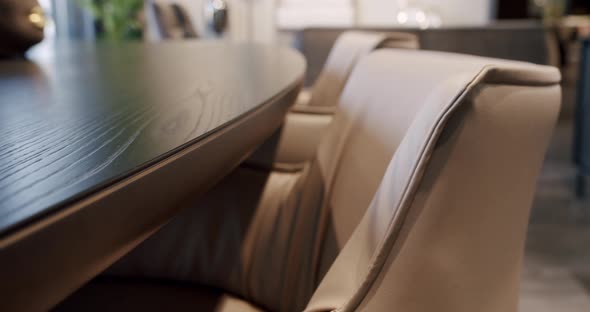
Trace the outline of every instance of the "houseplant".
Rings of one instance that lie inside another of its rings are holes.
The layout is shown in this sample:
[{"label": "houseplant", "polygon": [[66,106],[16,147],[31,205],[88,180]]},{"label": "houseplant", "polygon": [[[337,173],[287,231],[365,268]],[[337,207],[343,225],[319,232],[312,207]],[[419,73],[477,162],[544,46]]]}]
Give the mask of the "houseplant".
[{"label": "houseplant", "polygon": [[99,38],[103,38],[109,40],[120,40],[139,39],[142,35],[142,24],[140,20],[140,13],[144,4],[144,0],[78,0],[78,4],[82,7],[90,11],[97,23],[97,34]]}]

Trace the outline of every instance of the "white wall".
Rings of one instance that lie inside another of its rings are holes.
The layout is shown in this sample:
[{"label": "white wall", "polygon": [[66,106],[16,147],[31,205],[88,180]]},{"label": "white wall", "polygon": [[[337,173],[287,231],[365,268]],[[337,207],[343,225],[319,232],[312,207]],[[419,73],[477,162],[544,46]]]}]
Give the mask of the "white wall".
[{"label": "white wall", "polygon": [[429,0],[429,2],[433,2],[438,5],[443,20],[448,26],[465,25],[483,25],[490,22],[493,18],[493,6],[495,5],[495,1],[491,0],[447,0],[441,1],[433,0]]},{"label": "white wall", "polygon": [[390,26],[394,24],[398,9],[398,4],[396,0],[358,0],[357,5],[357,14],[356,12],[358,26]]},{"label": "white wall", "polygon": [[[236,41],[277,42],[278,38],[278,30],[276,26],[276,9],[281,0],[227,0],[229,9],[229,23],[226,37]],[[492,20],[492,7],[496,0],[409,0],[415,3],[427,6],[438,12],[442,18],[443,26],[469,26],[486,24]],[[352,0],[356,7],[355,18],[358,26],[394,26],[398,8],[398,0]],[[206,0],[156,0],[163,2],[176,2],[186,7],[200,36],[205,37],[212,37],[211,32],[205,24],[203,14],[203,7]],[[314,0],[296,0],[302,2],[308,1],[313,6]]]},{"label": "white wall", "polygon": [[[443,26],[465,26],[482,25],[488,23],[492,17],[492,7],[496,0],[415,0],[409,2],[431,8],[441,16],[443,22]],[[366,26],[391,26],[395,25],[395,19],[398,8],[398,1],[394,0],[357,0],[357,20],[359,25]]]}]

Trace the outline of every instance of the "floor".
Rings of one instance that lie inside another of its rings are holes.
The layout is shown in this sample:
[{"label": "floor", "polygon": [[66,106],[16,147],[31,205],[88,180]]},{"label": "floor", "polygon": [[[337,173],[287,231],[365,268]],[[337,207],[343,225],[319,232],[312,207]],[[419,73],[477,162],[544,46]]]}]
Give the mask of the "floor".
[{"label": "floor", "polygon": [[526,248],[520,300],[520,312],[586,312],[590,311],[590,200],[582,201],[576,200],[573,194],[574,169],[571,164],[571,133],[572,122],[560,121],[551,144],[539,182],[531,215]]}]

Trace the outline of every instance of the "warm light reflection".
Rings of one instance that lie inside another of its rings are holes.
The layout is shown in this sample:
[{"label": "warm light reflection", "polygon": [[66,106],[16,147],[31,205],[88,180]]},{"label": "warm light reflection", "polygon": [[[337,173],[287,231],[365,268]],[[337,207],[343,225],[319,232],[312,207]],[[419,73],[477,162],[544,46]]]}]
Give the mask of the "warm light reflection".
[{"label": "warm light reflection", "polygon": [[42,9],[40,6],[36,6],[31,9],[30,15],[29,13],[28,17],[29,21],[35,26],[40,29],[44,28],[46,24],[46,19]]}]

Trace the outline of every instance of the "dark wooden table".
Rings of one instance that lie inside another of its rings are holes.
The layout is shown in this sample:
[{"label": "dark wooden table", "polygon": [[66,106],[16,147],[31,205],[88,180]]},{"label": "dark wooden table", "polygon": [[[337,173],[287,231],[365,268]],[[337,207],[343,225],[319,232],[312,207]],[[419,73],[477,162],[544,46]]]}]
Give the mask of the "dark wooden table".
[{"label": "dark wooden table", "polygon": [[74,44],[53,47],[54,53],[29,60],[0,60],[0,290],[0,310],[46,309],[105,268],[154,231],[176,213],[183,198],[204,191],[225,175],[280,126],[285,113],[294,100],[301,84],[306,64],[299,54],[288,49],[255,45],[205,42],[112,45]]}]

